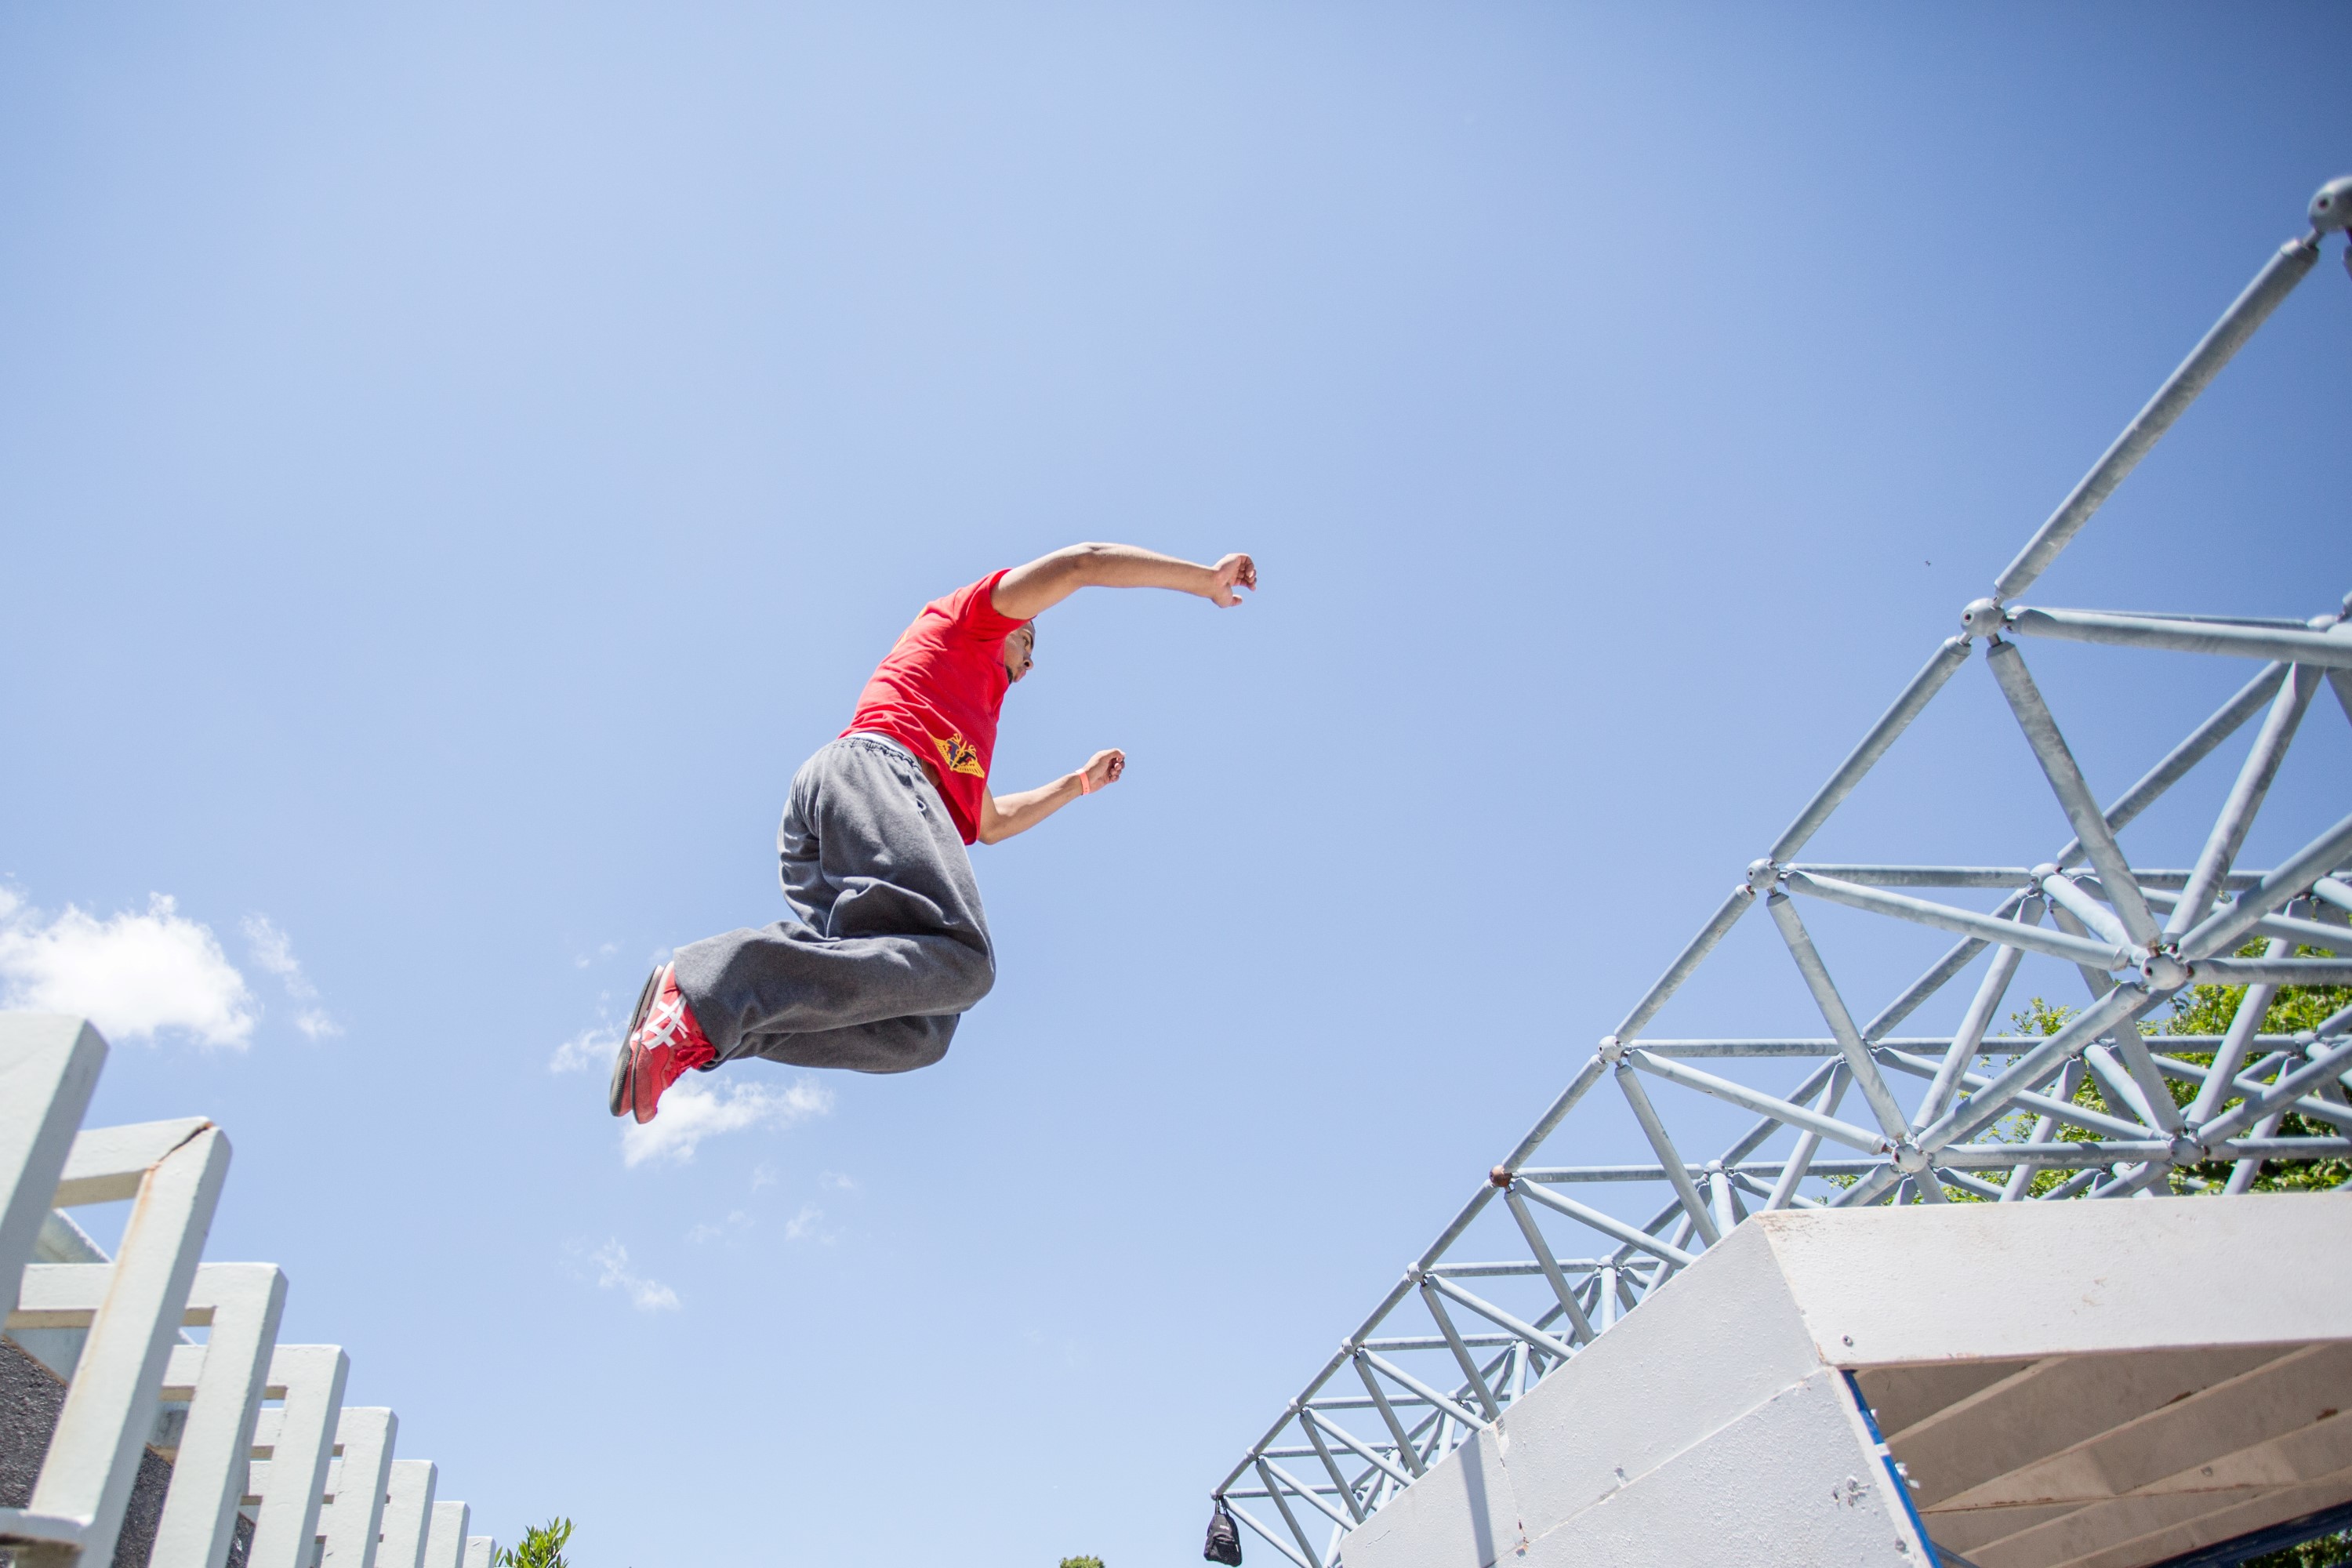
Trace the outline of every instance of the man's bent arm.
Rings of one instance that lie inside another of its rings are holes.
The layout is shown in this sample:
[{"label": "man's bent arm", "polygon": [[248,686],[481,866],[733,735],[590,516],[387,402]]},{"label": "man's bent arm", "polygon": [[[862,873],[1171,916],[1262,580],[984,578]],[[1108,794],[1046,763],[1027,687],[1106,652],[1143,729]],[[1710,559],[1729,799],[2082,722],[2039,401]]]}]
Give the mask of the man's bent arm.
[{"label": "man's bent arm", "polygon": [[978,841],[992,845],[1026,830],[1085,794],[1101,790],[1122,776],[1125,763],[1124,752],[1115,749],[1096,753],[1086,766],[1046,785],[1001,796],[983,791]]},{"label": "man's bent arm", "polygon": [[1008,571],[992,592],[992,605],[1001,616],[1028,621],[1084,586],[1156,587],[1197,595],[1223,608],[1240,603],[1236,588],[1256,589],[1255,564],[1247,554],[1228,554],[1212,566],[1191,563],[1128,544],[1081,542]]}]

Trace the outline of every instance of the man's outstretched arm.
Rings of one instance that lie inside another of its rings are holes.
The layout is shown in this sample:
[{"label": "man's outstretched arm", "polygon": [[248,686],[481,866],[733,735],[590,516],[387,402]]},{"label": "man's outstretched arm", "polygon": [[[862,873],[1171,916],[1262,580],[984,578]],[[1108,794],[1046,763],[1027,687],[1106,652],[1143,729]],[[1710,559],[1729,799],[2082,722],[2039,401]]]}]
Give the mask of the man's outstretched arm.
[{"label": "man's outstretched arm", "polygon": [[1001,615],[1025,622],[1085,586],[1155,587],[1197,595],[1223,608],[1241,603],[1236,589],[1255,590],[1258,582],[1254,562],[1244,553],[1227,554],[1213,565],[1194,563],[1129,545],[1111,543],[1081,543],[1060,550],[1007,572],[993,591],[992,605]]},{"label": "man's outstretched arm", "polygon": [[1085,794],[1104,788],[1122,776],[1126,759],[1122,751],[1112,749],[1096,753],[1086,766],[1045,786],[1001,796],[983,791],[978,837],[982,843],[994,844],[1028,829]]}]

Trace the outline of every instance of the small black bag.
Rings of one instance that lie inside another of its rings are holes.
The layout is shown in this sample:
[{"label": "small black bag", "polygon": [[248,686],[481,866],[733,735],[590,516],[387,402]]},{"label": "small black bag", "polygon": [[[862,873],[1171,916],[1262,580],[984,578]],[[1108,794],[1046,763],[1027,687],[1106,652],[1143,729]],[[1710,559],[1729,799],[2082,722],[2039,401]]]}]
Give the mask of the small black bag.
[{"label": "small black bag", "polygon": [[1238,1568],[1243,1561],[1237,1521],[1223,1498],[1215,1499],[1215,1511],[1209,1525],[1203,1552],[1205,1561],[1225,1565],[1229,1568]]}]

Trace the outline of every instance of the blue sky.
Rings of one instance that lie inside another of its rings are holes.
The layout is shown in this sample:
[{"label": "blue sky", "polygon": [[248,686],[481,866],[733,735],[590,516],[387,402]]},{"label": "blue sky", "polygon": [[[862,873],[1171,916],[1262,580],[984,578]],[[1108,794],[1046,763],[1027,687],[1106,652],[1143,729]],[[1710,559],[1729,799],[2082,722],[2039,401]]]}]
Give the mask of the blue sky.
[{"label": "blue sky", "polygon": [[[452,6],[12,7],[0,22],[0,444],[10,593],[0,876],[16,1001],[71,947],[121,1018],[100,1115],[214,1115],[237,1150],[211,1252],[288,1268],[287,1337],[349,1347],[352,1399],[398,1407],[402,1443],[499,1533],[568,1512],[584,1568],[873,1559],[1014,1568],[1091,1551],[1118,1568],[1194,1561],[1206,1490],[1516,1138],[2270,251],[2324,179],[2347,172],[2341,5],[1601,9],[1549,5]],[[1002,977],[940,1068],[895,1080],[743,1068],[702,1108],[704,1135],[628,1151],[603,1108],[598,1041],[669,945],[778,913],[771,844],[786,783],[922,601],[1076,538],[1258,556],[1264,592],[1233,613],[1164,595],[1083,595],[1045,619],[1036,675],[1008,700],[997,782],[1016,788],[1123,745],[1127,781],[977,860]],[[2341,485],[2352,287],[2329,258],[2038,588],[2041,602],[2313,615],[2352,587]],[[1817,843],[1822,858],[2033,859],[2066,833],[1979,670]],[[2095,786],[2113,795],[2245,669],[2029,649]],[[1817,1029],[1784,959],[1748,931],[1662,1026]],[[2260,861],[2341,814],[2347,729],[2322,702],[2247,856]],[[1631,1124],[1599,1111],[1556,1159],[1631,1152]],[[2185,805],[2140,829],[2147,854],[2203,835]]]}]

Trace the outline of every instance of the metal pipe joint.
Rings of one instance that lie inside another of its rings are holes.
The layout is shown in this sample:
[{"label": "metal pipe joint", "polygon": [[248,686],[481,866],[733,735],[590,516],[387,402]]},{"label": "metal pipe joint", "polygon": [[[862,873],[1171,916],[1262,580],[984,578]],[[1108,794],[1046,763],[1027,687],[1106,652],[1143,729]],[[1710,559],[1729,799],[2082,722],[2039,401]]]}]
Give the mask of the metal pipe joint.
[{"label": "metal pipe joint", "polygon": [[1976,599],[1963,608],[1960,616],[1964,638],[1993,637],[2008,626],[2008,613],[1997,598],[1987,596]]},{"label": "metal pipe joint", "polygon": [[2352,174],[2330,181],[2322,186],[2313,198],[2309,206],[2308,215],[2315,237],[2331,232],[2352,228]]}]

